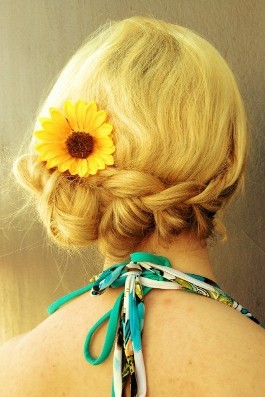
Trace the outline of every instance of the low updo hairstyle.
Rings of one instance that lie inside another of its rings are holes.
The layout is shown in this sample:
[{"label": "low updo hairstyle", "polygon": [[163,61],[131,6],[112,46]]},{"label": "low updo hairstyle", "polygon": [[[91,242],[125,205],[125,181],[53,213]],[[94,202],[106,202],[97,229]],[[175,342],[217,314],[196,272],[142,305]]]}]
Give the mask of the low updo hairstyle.
[{"label": "low updo hairstyle", "polygon": [[161,241],[167,241],[183,232],[189,232],[203,240],[213,237],[224,228],[216,213],[224,208],[235,192],[242,186],[246,155],[246,120],[243,104],[233,74],[222,57],[212,45],[189,29],[149,17],[136,16],[120,21],[110,21],[93,33],[70,60],[61,73],[36,118],[36,129],[40,128],[38,117],[49,117],[49,107],[61,108],[65,100],[76,102],[81,99],[87,102],[94,100],[100,109],[108,111],[108,122],[114,126],[113,138],[116,149],[114,156],[114,165],[86,178],[61,173],[56,169],[47,170],[44,162],[37,162],[33,139],[28,153],[17,159],[14,166],[15,175],[22,185],[33,192],[40,216],[49,233],[59,244],[72,248],[85,247],[96,241],[102,253],[112,258],[125,259],[147,235],[155,233]]}]

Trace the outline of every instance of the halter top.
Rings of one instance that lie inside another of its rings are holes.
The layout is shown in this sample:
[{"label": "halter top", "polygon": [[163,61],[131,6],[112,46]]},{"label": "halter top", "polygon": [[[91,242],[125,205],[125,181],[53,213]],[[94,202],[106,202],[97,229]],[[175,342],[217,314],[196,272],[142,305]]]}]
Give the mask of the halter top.
[{"label": "halter top", "polygon": [[[99,365],[109,357],[114,344],[113,367],[113,375],[111,391],[111,397],[122,397],[125,384],[128,378],[130,379],[130,397],[145,397],[147,392],[145,368],[142,351],[142,334],[144,323],[145,308],[144,303],[144,296],[154,288],[161,289],[183,290],[217,300],[237,310],[254,322],[265,328],[251,313],[223,291],[218,284],[209,279],[199,275],[182,272],[172,268],[168,259],[164,257],[142,252],[137,252],[130,255],[131,261],[113,265],[91,279],[91,283],[84,287],[56,300],[48,309],[48,313],[52,314],[63,305],[74,298],[90,291],[93,296],[101,295],[108,288],[118,288],[124,285],[124,290],[119,295],[112,309],[103,315],[88,332],[84,345],[84,357],[91,365]],[[106,321],[108,321],[106,335],[102,350],[98,357],[92,357],[90,350],[90,345],[93,334]]]}]

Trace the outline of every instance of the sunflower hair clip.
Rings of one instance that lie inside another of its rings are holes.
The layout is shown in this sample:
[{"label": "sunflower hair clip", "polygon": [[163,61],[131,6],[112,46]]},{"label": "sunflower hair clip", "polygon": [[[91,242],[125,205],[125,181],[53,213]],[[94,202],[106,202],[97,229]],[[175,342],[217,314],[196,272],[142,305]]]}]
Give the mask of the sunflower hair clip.
[{"label": "sunflower hair clip", "polygon": [[106,122],[108,116],[106,110],[98,110],[95,101],[87,103],[80,99],[76,104],[68,100],[63,104],[63,111],[52,107],[49,109],[51,118],[39,118],[42,129],[34,132],[34,135],[38,140],[35,148],[38,153],[38,160],[45,162],[47,169],[56,168],[62,173],[67,171],[72,175],[78,175],[81,177],[87,177],[90,175],[95,175],[99,170],[103,170],[107,166],[115,164],[112,154],[116,151],[112,138],[112,134],[113,126]]}]

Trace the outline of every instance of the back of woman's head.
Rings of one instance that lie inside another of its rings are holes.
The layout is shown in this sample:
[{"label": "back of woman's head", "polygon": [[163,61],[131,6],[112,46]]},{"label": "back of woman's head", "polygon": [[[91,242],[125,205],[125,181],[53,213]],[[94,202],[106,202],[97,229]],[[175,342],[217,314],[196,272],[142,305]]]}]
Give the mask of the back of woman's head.
[{"label": "back of woman's head", "polygon": [[[153,232],[163,241],[169,241],[172,236],[185,232],[191,232],[203,240],[213,236],[220,226],[220,221],[215,215],[217,211],[224,207],[242,182],[246,151],[246,123],[243,105],[232,73],[221,56],[207,41],[185,28],[148,17],[134,17],[120,21],[108,23],[92,35],[73,57],[62,72],[37,117],[49,115],[49,107],[61,108],[66,100],[77,101],[95,101],[100,109],[106,109],[109,117],[108,122],[113,125],[113,138],[116,149],[113,155],[115,164],[85,178],[72,177],[55,169],[47,170],[45,162],[38,162],[32,139],[30,154],[20,157],[15,164],[15,173],[20,183],[35,193],[40,216],[50,234],[59,243],[69,247],[86,246],[97,240],[102,251],[112,257],[123,258],[138,245],[143,238]],[[36,130],[40,126],[36,121]]]}]

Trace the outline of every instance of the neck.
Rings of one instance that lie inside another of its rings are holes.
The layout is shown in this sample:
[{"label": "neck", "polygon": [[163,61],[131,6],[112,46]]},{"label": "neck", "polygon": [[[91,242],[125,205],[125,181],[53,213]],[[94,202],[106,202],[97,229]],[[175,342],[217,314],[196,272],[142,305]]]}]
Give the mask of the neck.
[{"label": "neck", "polygon": [[[165,257],[170,261],[172,268],[173,268],[186,273],[191,273],[203,276],[217,282],[209,257],[206,240],[202,242],[197,238],[188,234],[183,233],[183,234],[174,237],[170,243],[162,243],[153,235],[150,236],[142,241],[135,251],[135,252],[140,251],[146,252]],[[114,262],[110,263],[107,258],[103,268],[105,268],[109,266]]]}]

